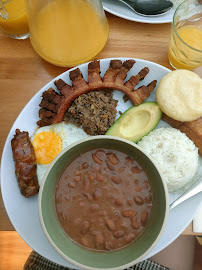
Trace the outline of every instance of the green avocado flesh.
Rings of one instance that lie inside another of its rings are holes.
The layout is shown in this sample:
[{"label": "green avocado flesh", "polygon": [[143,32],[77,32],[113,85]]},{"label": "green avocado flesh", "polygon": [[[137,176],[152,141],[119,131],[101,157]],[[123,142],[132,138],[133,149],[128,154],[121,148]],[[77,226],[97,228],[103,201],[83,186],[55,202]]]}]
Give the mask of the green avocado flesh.
[{"label": "green avocado flesh", "polygon": [[134,106],[125,111],[117,120],[108,130],[105,135],[110,135],[124,138],[131,141],[136,143],[155,128],[159,122],[161,118],[162,112],[156,102],[145,102],[138,106]]}]

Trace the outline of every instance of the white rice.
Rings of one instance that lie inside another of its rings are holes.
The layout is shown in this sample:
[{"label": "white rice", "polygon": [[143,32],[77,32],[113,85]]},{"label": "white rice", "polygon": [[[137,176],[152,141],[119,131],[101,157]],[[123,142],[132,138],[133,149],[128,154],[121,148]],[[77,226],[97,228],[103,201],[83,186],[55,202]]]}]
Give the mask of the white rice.
[{"label": "white rice", "polygon": [[160,128],[153,131],[148,135],[143,138],[138,144],[142,148],[153,158],[158,167],[161,171],[167,184],[169,192],[177,192],[184,188],[191,181],[197,170],[199,159],[198,152],[198,148],[194,144],[185,134],[178,130],[174,128],[168,127]]}]

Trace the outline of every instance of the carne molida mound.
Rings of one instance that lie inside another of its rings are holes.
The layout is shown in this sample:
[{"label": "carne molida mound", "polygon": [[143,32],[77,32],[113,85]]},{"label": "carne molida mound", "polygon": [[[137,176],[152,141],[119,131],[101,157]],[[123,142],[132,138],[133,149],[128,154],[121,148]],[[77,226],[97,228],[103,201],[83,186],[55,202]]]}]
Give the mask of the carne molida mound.
[{"label": "carne molida mound", "polygon": [[68,85],[62,80],[55,81],[55,84],[60,93],[60,94],[55,91],[51,88],[46,91],[42,93],[42,102],[38,105],[42,108],[39,111],[39,117],[42,119],[37,122],[38,126],[43,126],[61,122],[63,119],[65,113],[71,104],[75,99],[81,95],[89,92],[95,90],[109,90],[117,90],[121,91],[128,96],[132,103],[136,105],[140,105],[145,99],[147,99],[151,92],[155,88],[157,81],[155,80],[150,83],[146,86],[142,86],[135,90],[134,89],[135,86],[138,85],[139,81],[143,80],[149,72],[149,68],[147,67],[143,68],[136,76],[131,76],[129,80],[124,83],[128,71],[132,68],[135,63],[135,60],[126,60],[123,64],[121,60],[111,60],[110,65],[103,78],[101,78],[100,73],[100,61],[94,61],[88,64],[88,82],[85,81],[81,72],[79,68],[72,70],[69,74],[70,78],[72,81],[72,86]]},{"label": "carne molida mound", "polygon": [[64,116],[64,121],[72,123],[78,126],[82,126],[85,132],[90,135],[101,135],[105,134],[112,125],[114,123],[117,111],[116,108],[117,104],[117,100],[113,99],[113,95],[112,91],[96,90],[98,91],[92,91],[88,93],[82,95],[75,99],[68,109]]}]

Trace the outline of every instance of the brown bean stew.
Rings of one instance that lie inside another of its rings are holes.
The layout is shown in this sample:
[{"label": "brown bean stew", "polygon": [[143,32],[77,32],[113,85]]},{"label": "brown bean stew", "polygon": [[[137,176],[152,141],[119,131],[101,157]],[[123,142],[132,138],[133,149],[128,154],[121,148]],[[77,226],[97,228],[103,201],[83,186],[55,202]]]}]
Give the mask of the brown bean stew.
[{"label": "brown bean stew", "polygon": [[115,150],[107,149],[98,149],[81,154],[70,163],[65,169],[59,178],[56,189],[55,196],[55,202],[57,215],[63,229],[75,243],[94,250],[107,251],[121,248],[133,242],[144,230],[149,218],[152,206],[152,191],[146,174],[135,160],[123,153]]}]

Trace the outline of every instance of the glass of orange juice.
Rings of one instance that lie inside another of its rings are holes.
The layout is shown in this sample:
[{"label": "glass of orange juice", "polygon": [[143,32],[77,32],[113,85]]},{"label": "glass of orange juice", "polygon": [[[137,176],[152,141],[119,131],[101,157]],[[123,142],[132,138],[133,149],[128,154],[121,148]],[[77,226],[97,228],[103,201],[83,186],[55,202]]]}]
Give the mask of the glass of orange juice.
[{"label": "glass of orange juice", "polygon": [[18,39],[25,39],[25,38],[29,37],[29,31],[26,13],[24,0],[0,0],[0,26],[10,37]]},{"label": "glass of orange juice", "polygon": [[176,69],[183,69],[192,70],[201,66],[202,66],[202,5],[201,1],[197,0],[187,0],[178,6],[175,12],[171,29],[168,51],[168,55],[169,61],[172,67]]},{"label": "glass of orange juice", "polygon": [[107,41],[109,28],[108,23],[103,8],[101,0],[25,0],[29,26],[30,32],[30,39],[33,46],[36,51],[42,58],[51,63],[60,66],[74,66],[92,59],[101,51]]}]

